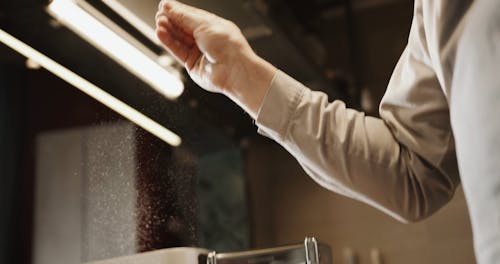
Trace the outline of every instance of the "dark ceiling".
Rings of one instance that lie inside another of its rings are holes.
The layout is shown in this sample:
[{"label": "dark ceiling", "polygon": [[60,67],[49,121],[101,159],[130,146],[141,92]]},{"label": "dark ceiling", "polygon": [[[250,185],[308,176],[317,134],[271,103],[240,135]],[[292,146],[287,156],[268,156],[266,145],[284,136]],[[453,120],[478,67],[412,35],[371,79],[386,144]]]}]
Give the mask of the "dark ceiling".
[{"label": "dark ceiling", "polygon": [[[380,86],[388,77],[372,78],[364,71],[364,64],[382,60],[381,65],[388,65],[380,76],[387,73],[404,46],[411,17],[411,0],[360,0],[356,1],[340,0],[289,1],[279,0],[216,0],[210,1],[188,0],[184,2],[198,6],[235,21],[246,35],[256,52],[289,74],[312,88],[326,92],[333,99],[342,99],[355,108],[360,106],[360,88],[366,86]],[[208,94],[187,79],[185,93],[175,102],[166,99],[151,89],[144,83],[69,30],[55,23],[44,10],[48,1],[32,0],[18,0],[0,2],[0,27],[25,42],[97,85],[169,128],[180,133],[190,122],[186,118],[186,112],[224,128],[236,139],[255,134],[255,128],[248,116],[228,99],[216,94]],[[137,10],[136,14],[151,25],[158,1],[121,0],[125,6]],[[0,64],[25,64],[24,59],[0,44]],[[384,47],[386,54],[370,59],[371,49]],[[379,31],[383,36],[394,35],[394,40],[380,41]],[[180,110],[179,105],[190,106],[188,110]],[[100,1],[87,0],[98,5]]]}]

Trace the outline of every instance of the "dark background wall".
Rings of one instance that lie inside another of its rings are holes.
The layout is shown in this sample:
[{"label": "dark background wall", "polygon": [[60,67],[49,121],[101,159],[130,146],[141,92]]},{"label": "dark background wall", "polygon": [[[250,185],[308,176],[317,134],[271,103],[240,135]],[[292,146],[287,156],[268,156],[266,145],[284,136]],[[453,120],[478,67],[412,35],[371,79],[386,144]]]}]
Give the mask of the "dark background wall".
[{"label": "dark background wall", "polygon": [[13,67],[9,65],[0,64],[0,150],[0,178],[1,182],[0,187],[0,263],[6,263],[11,258],[13,247],[12,242],[18,234],[14,231],[15,218],[14,216],[16,209],[14,202],[14,193],[18,188],[20,181],[18,177],[19,168],[20,150],[19,146],[22,146],[22,129],[19,120],[22,109],[19,103],[19,98],[20,90],[16,89],[22,82],[23,69],[19,67]]}]

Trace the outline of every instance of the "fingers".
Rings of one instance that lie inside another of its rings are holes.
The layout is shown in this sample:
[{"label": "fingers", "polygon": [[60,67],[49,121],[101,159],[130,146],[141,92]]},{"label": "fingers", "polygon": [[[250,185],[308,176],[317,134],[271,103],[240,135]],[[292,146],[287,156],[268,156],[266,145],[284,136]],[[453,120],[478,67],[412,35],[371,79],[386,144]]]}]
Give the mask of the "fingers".
[{"label": "fingers", "polygon": [[159,14],[167,17],[172,24],[189,35],[192,35],[196,28],[208,22],[211,16],[213,15],[203,10],[190,6],[184,4],[176,1],[168,0],[164,0],[160,2],[159,9]]},{"label": "fingers", "polygon": [[190,36],[170,23],[168,19],[164,16],[160,16],[157,20],[157,35],[160,40],[168,49],[181,63],[185,63],[188,59],[188,56],[195,45],[195,42],[192,36]]},{"label": "fingers", "polygon": [[202,56],[201,52],[197,46],[194,38],[193,33],[197,28],[208,22],[212,15],[205,11],[171,0],[162,0],[159,5],[159,10],[156,15],[157,35],[160,40],[174,56],[180,62],[189,70],[193,68]]},{"label": "fingers", "polygon": [[167,29],[163,27],[159,27],[158,29],[157,27],[157,35],[159,39],[165,46],[172,55],[182,64],[186,62],[189,53],[190,47],[186,45],[174,37],[172,35]]},{"label": "fingers", "polygon": [[181,40],[177,37],[168,29],[164,27],[159,27],[157,30],[157,35],[160,40],[165,46],[170,53],[182,64],[189,70],[193,68],[199,58],[202,54],[196,45],[193,44],[189,45]]},{"label": "fingers", "polygon": [[160,2],[158,13],[156,15],[156,32],[158,37],[172,55],[190,71],[202,55],[193,38],[193,32],[195,28],[205,22],[203,18],[207,13],[201,10],[177,2],[164,0]]},{"label": "fingers", "polygon": [[157,27],[163,27],[175,38],[189,46],[191,46],[195,44],[195,40],[194,40],[193,36],[189,35],[173,24],[169,22],[168,18],[164,16],[160,16],[157,20]]}]

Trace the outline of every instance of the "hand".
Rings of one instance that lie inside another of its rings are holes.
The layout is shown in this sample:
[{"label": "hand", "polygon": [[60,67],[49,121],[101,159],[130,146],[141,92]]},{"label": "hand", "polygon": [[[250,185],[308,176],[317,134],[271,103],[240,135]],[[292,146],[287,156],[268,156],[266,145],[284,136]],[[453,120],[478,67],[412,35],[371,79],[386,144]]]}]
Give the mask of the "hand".
[{"label": "hand", "polygon": [[156,19],[157,28],[156,32],[158,37],[172,55],[185,66],[191,78],[200,86],[209,91],[223,93],[235,101],[255,118],[269,86],[276,71],[274,67],[256,55],[253,51],[237,26],[232,22],[205,11],[171,0],[163,0],[160,4]]}]

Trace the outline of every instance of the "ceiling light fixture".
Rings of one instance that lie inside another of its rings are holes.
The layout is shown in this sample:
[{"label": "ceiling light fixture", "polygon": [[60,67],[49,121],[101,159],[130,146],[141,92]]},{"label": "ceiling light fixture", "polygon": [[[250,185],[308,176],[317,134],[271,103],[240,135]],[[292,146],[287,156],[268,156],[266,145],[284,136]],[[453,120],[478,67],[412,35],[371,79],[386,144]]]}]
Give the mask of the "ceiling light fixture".
[{"label": "ceiling light fixture", "polygon": [[173,146],[179,146],[181,143],[181,138],[177,135],[143,114],[96,86],[38,51],[4,31],[0,28],[0,41],[12,49],[46,69],[50,72],[72,85],[101,103],[105,105],[162,140]]},{"label": "ceiling light fixture", "polygon": [[161,47],[161,43],[157,37],[156,38],[155,30],[141,19],[132,12],[126,7],[117,0],[102,0],[102,2],[127,21],[151,41],[157,45]]},{"label": "ceiling light fixture", "polygon": [[53,0],[48,6],[47,11],[63,24],[119,63],[129,71],[137,76],[156,90],[170,99],[174,99],[180,96],[184,90],[184,86],[181,80],[176,76],[161,66],[144,52],[140,50],[131,43],[114,31],[108,26],[79,6],[77,0]]}]

